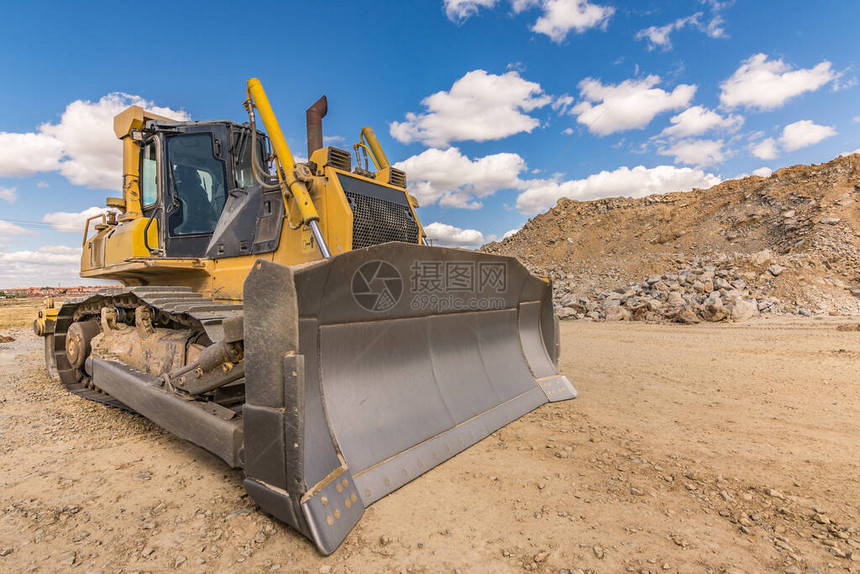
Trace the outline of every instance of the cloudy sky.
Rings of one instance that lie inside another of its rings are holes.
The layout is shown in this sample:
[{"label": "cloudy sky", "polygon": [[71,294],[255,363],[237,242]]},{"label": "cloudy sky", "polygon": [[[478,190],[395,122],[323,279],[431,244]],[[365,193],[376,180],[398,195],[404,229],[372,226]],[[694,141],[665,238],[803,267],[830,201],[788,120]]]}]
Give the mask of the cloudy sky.
[{"label": "cloudy sky", "polygon": [[410,190],[423,204],[418,216],[440,244],[473,247],[511,232],[564,196],[581,200],[702,188],[745,174],[765,175],[785,165],[822,162],[860,148],[860,97],[857,42],[850,22],[860,21],[860,3],[850,0],[825,2],[729,0],[638,1],[599,0],[426,0],[401,2],[147,3],[145,11],[127,3],[58,4],[48,9],[37,3],[5,3],[0,12],[5,29],[0,37],[0,209],[0,286],[76,284],[83,220],[120,192],[121,146],[112,133],[112,116],[133,103],[176,118],[246,120],[242,106],[245,79],[257,75],[263,82],[296,155],[304,155],[304,109],[325,93],[331,110],[323,125],[328,142],[350,150],[363,124],[373,126],[391,160],[408,172]]}]

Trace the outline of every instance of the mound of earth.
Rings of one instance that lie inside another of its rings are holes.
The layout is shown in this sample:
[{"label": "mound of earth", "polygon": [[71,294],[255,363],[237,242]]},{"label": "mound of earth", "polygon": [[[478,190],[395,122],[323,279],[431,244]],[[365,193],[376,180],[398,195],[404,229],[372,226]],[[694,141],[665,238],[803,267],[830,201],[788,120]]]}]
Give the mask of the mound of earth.
[{"label": "mound of earth", "polygon": [[766,178],[756,176],[726,181],[709,189],[653,195],[641,198],[613,198],[584,202],[562,198],[555,207],[529,220],[517,234],[481,247],[484,252],[515,256],[533,272],[553,279],[557,314],[564,318],[670,320],[682,322],[741,320],[763,313],[790,314],[860,314],[860,153],[816,165],[797,165],[779,170]]}]

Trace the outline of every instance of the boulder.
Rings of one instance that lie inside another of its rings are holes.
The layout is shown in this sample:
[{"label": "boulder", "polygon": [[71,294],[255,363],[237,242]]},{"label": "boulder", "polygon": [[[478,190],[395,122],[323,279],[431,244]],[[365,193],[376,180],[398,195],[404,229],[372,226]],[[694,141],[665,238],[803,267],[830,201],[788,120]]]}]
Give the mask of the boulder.
[{"label": "boulder", "polygon": [[723,296],[724,301],[727,303],[731,303],[743,296],[743,294],[741,291],[734,289],[727,291]]},{"label": "boulder", "polygon": [[669,294],[666,304],[673,307],[680,307],[685,305],[685,300],[678,291],[674,291]]},{"label": "boulder", "polygon": [[758,313],[757,302],[748,301],[742,298],[737,298],[730,307],[731,316],[734,321],[742,321],[750,318]]},{"label": "boulder", "polygon": [[605,308],[605,321],[616,321],[629,320],[631,315],[629,311],[626,308],[618,306],[614,306]]},{"label": "boulder", "polygon": [[728,318],[728,311],[721,305],[710,303],[703,306],[701,313],[702,317],[707,321],[712,322],[718,322]]},{"label": "boulder", "polygon": [[675,314],[674,314],[672,318],[675,322],[683,324],[696,324],[701,322],[698,316],[688,307],[684,307]]},{"label": "boulder", "polygon": [[565,319],[572,318],[576,316],[576,310],[566,307],[561,307],[556,309],[556,316],[560,319]]}]

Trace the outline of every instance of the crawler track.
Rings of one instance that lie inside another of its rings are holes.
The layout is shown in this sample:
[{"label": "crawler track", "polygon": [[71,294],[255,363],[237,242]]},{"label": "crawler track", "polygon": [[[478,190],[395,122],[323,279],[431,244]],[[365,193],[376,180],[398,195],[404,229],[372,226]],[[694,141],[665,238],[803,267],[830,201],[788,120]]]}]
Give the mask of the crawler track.
[{"label": "crawler track", "polygon": [[66,357],[65,344],[66,334],[70,326],[76,321],[99,316],[102,307],[113,307],[130,311],[142,304],[148,305],[159,323],[197,329],[205,333],[213,343],[223,338],[222,322],[227,318],[242,312],[242,305],[218,302],[204,297],[187,287],[136,287],[102,290],[87,298],[69,300],[62,305],[58,314],[54,335],[46,338],[46,357],[52,377],[56,375],[68,391],[87,399],[127,410],[133,410],[96,387],[87,375],[71,366]]}]

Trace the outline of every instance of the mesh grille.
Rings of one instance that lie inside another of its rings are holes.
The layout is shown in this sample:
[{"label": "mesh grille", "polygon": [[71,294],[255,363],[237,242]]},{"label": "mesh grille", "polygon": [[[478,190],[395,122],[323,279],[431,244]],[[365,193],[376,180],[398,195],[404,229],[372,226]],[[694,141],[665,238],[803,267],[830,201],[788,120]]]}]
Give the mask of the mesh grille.
[{"label": "mesh grille", "polygon": [[392,241],[401,241],[411,243],[418,243],[418,227],[408,207],[391,202],[348,192],[344,192],[354,214],[353,237],[353,250]]}]

